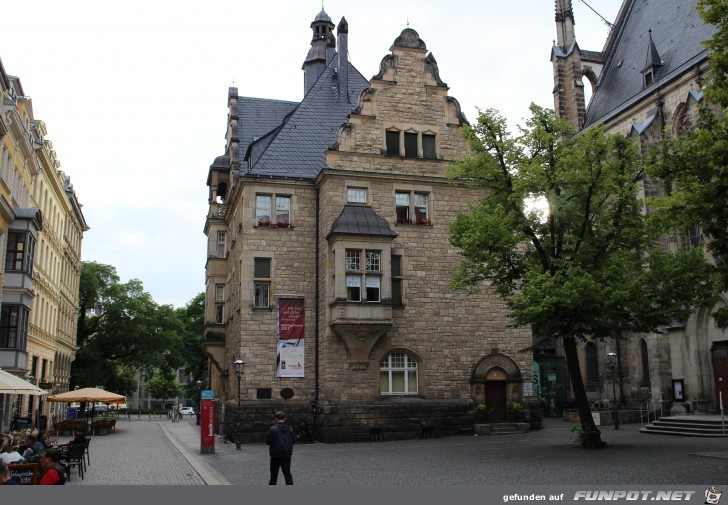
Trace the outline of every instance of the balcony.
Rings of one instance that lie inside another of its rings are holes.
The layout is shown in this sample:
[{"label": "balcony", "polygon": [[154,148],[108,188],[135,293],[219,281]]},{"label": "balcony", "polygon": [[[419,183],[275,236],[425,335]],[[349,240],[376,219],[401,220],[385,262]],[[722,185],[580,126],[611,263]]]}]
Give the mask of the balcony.
[{"label": "balcony", "polygon": [[368,368],[369,356],[373,347],[378,341],[393,325],[391,304],[385,303],[354,303],[343,301],[336,301],[331,306],[331,321],[330,326],[332,330],[342,341],[346,346],[348,351],[352,370],[362,370]]}]

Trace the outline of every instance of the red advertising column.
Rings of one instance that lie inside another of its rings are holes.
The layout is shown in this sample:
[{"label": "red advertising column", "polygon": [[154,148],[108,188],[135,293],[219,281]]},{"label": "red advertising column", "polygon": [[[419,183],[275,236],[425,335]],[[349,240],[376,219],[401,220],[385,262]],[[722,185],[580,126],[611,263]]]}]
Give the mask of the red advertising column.
[{"label": "red advertising column", "polygon": [[214,420],[214,391],[205,390],[201,392],[201,437],[200,454],[215,454]]}]

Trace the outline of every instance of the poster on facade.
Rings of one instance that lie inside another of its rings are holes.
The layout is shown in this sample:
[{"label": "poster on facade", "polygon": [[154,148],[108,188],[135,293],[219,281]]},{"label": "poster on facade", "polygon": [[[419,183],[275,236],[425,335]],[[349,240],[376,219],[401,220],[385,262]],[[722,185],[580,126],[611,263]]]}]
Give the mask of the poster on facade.
[{"label": "poster on facade", "polygon": [[305,316],[304,298],[279,298],[277,305],[277,359],[277,377],[304,377]]}]

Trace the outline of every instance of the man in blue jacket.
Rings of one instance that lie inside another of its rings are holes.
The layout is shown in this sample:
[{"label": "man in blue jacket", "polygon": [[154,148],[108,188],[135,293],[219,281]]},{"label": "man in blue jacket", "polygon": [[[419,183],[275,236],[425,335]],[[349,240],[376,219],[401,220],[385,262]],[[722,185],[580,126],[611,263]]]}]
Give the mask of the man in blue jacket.
[{"label": "man in blue jacket", "polygon": [[268,485],[276,485],[279,469],[282,469],[286,485],[292,485],[293,481],[290,469],[293,446],[295,442],[295,434],[293,428],[285,423],[286,416],[284,412],[278,411],[275,415],[275,424],[268,431],[266,435],[266,444],[270,446],[269,450],[270,458],[270,471],[271,477]]}]

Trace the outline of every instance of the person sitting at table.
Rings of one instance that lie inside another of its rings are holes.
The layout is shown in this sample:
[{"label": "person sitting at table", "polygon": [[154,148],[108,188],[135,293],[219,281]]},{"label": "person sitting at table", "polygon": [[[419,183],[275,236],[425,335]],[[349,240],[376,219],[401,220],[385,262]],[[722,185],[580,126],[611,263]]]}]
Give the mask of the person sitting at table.
[{"label": "person sitting at table", "polygon": [[36,440],[43,444],[43,447],[47,449],[52,448],[52,447],[51,443],[47,440],[46,435],[44,430],[39,431],[33,430],[32,434],[36,437]]},{"label": "person sitting at table", "polygon": [[37,454],[44,450],[44,445],[36,439],[36,437],[32,435],[27,435],[26,440],[26,448],[22,455],[23,459],[28,459],[31,455]]},{"label": "person sitting at table", "polygon": [[74,435],[74,439],[67,443],[62,445],[86,444],[85,443],[86,439],[86,435],[85,434],[81,429],[81,428],[77,426],[73,428]]},{"label": "person sitting at table", "polygon": [[43,451],[40,458],[41,475],[39,483],[41,485],[64,485],[66,480],[65,469],[60,464],[61,453],[60,450],[54,448]]},{"label": "person sitting at table", "polygon": [[18,452],[16,447],[9,444],[3,447],[3,451],[0,455],[0,463],[8,465],[22,461],[23,459],[22,455]]},{"label": "person sitting at table", "polygon": [[16,485],[19,483],[15,479],[11,478],[8,467],[5,463],[0,463],[0,485]]}]

